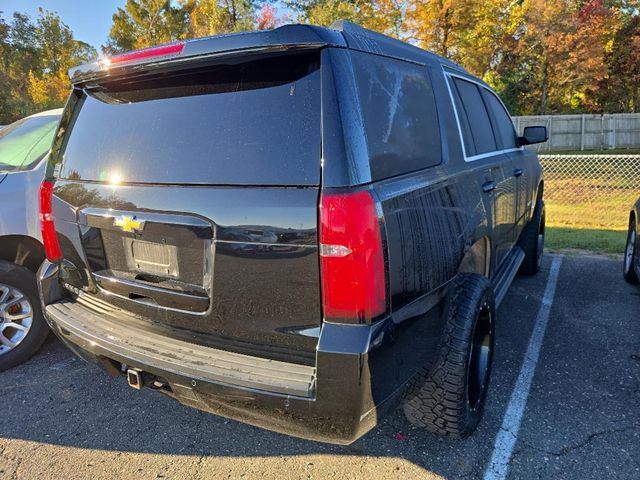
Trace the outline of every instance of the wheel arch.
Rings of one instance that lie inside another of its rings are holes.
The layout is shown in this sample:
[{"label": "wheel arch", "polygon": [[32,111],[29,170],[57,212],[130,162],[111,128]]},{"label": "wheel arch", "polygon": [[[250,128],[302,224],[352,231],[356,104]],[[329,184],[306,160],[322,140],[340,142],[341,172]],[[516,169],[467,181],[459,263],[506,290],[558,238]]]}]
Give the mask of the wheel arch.
[{"label": "wheel arch", "polygon": [[22,266],[35,273],[45,259],[44,247],[39,241],[31,237],[23,235],[9,235],[0,237],[0,259],[9,262]]}]

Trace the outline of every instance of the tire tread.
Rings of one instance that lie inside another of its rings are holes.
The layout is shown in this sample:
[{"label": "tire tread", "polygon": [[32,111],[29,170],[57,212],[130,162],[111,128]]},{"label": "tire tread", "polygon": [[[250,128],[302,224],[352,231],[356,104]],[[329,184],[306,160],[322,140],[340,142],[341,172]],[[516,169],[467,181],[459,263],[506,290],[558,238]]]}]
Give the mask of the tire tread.
[{"label": "tire tread", "polygon": [[478,310],[484,301],[488,301],[493,310],[493,294],[488,279],[479,275],[463,273],[458,275],[454,281],[445,309],[446,321],[436,361],[431,368],[423,368],[410,382],[403,407],[405,415],[411,423],[436,433],[459,438],[463,438],[472,433],[479,421],[482,410],[481,405],[476,415],[471,415],[467,405],[466,382],[467,360]]},{"label": "tire tread", "polygon": [[[631,264],[629,271],[624,271],[624,262],[623,265],[623,274],[626,281],[632,285],[636,285],[640,284],[640,279],[637,274],[634,268],[634,263],[638,262],[637,261],[638,249],[638,243],[637,229],[636,232],[636,242],[635,249]],[[636,221],[632,218],[629,223],[629,229],[627,238],[627,242],[625,245],[625,256],[626,254],[626,250],[631,234],[632,229],[636,229]]]}]

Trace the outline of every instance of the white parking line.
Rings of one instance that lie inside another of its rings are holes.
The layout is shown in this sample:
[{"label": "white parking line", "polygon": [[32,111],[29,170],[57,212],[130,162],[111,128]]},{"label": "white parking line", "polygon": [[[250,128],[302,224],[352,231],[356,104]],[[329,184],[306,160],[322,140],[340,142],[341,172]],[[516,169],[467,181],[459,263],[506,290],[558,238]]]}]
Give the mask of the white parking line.
[{"label": "white parking line", "polygon": [[542,302],[519,374],[513,389],[503,420],[501,427],[497,434],[491,459],[484,474],[484,480],[499,480],[506,479],[509,464],[523,416],[545,333],[549,317],[550,310],[554,299],[560,267],[562,262],[562,255],[554,256],[543,297]]}]

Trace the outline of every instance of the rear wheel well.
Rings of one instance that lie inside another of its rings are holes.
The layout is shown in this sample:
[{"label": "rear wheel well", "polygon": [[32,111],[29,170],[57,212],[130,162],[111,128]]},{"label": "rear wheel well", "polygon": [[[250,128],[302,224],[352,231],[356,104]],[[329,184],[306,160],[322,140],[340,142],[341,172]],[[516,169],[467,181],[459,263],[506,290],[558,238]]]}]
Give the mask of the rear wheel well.
[{"label": "rear wheel well", "polygon": [[45,259],[44,248],[40,242],[31,237],[16,235],[0,237],[0,259],[9,262],[25,267],[35,273]]}]

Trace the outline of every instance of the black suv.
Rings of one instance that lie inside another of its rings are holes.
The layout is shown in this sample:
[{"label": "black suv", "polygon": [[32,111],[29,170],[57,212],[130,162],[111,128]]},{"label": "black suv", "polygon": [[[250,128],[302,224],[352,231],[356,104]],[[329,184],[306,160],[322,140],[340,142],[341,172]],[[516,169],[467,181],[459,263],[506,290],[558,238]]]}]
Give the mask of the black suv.
[{"label": "black suv", "polygon": [[433,54],[343,21],[328,28],[292,25],[269,31],[205,38],[120,55],[72,70],[73,89],[51,152],[50,174],[41,189],[42,226],[48,259],[39,270],[43,308],[53,330],[77,354],[99,364],[114,375],[125,375],[133,388],[153,388],[191,406],[292,435],[336,443],[350,443],[376,425],[384,411],[401,399],[410,422],[460,437],[471,433],[481,417],[492,357],[496,308],[518,270],[531,275],[539,269],[544,229],[541,170],[535,154],[521,146],[547,139],[545,127],[532,127],[518,138],[506,109],[491,89],[459,66]]}]

